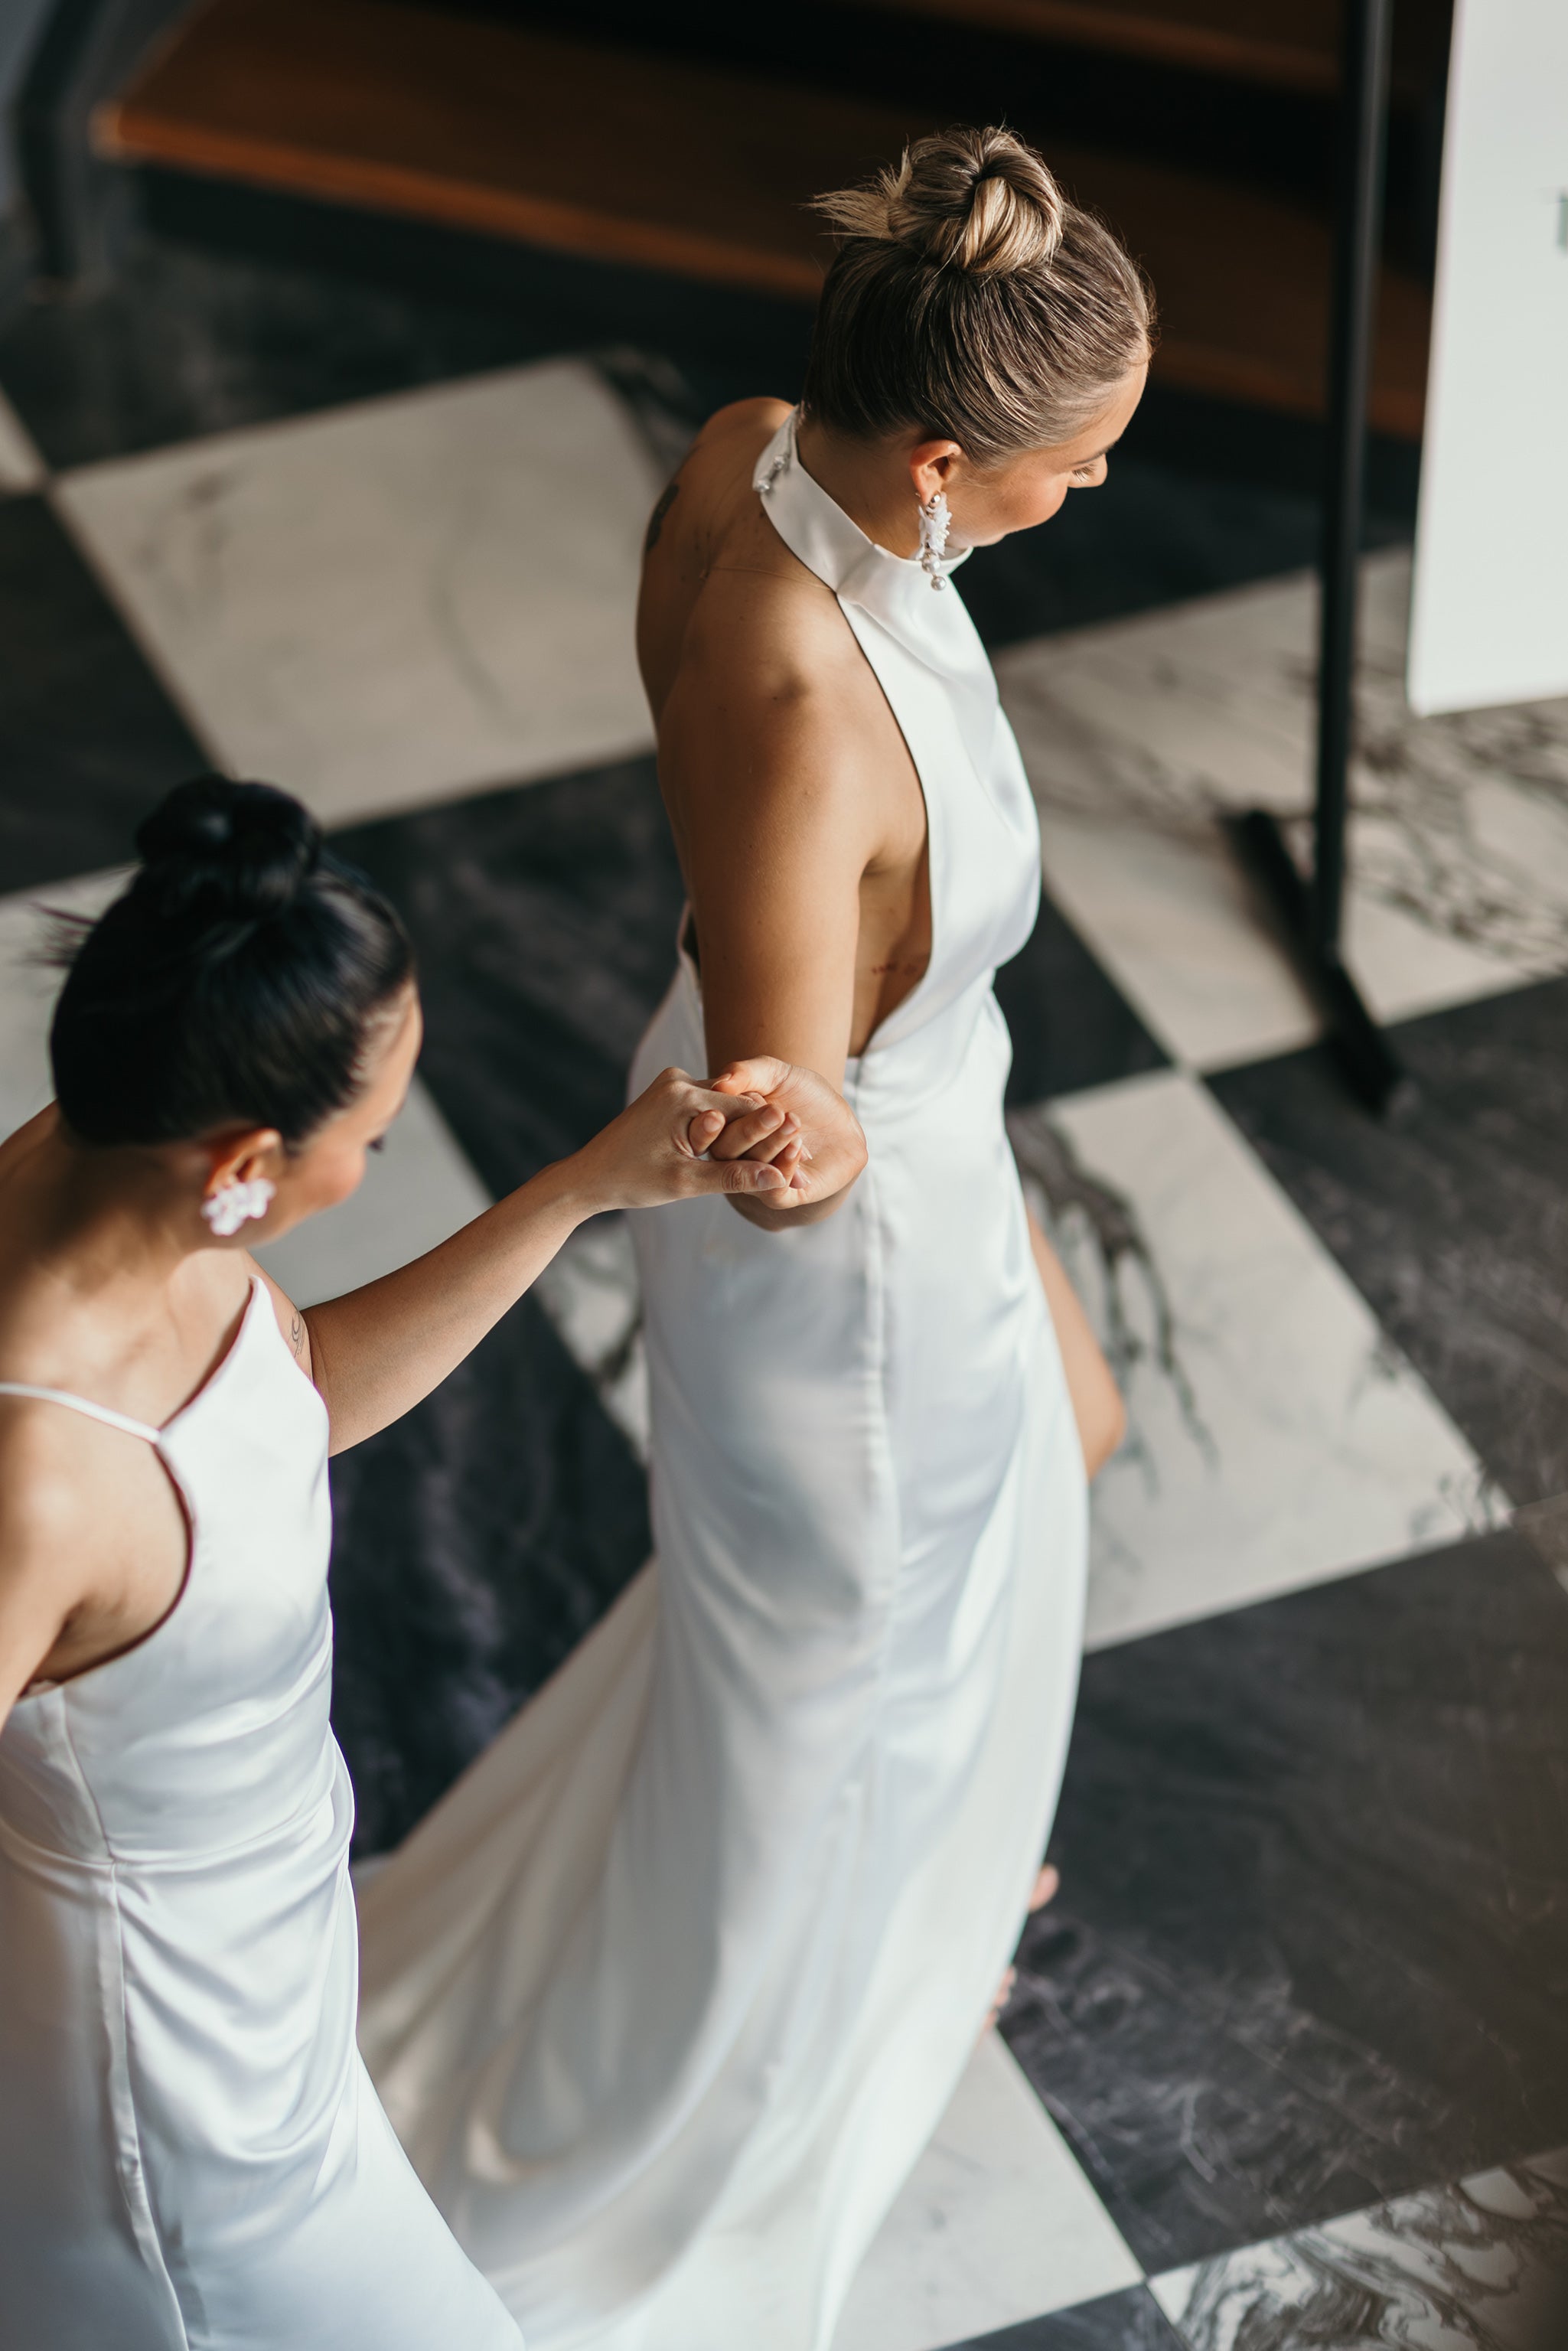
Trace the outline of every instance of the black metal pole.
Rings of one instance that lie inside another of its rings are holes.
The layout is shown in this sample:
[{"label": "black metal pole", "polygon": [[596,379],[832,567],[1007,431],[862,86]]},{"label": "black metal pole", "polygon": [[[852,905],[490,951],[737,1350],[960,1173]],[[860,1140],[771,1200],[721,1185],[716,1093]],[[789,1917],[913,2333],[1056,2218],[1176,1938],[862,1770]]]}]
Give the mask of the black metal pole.
[{"label": "black metal pole", "polygon": [[1313,871],[1304,882],[1273,813],[1254,808],[1228,826],[1238,851],[1274,913],[1293,958],[1324,1017],[1327,1036],[1348,1082],[1367,1105],[1381,1113],[1411,1090],[1408,1080],[1367,1010],[1341,956],[1350,754],[1352,746],[1359,555],[1364,498],[1365,437],[1379,262],[1392,0],[1343,0],[1339,160],[1328,382],[1328,464],[1322,538],[1319,688]]},{"label": "black metal pole", "polygon": [[1323,953],[1336,954],[1341,935],[1366,425],[1380,246],[1392,0],[1346,0],[1342,52],[1341,142],[1329,373],[1329,467],[1322,527],[1315,845],[1312,917],[1313,942]]}]

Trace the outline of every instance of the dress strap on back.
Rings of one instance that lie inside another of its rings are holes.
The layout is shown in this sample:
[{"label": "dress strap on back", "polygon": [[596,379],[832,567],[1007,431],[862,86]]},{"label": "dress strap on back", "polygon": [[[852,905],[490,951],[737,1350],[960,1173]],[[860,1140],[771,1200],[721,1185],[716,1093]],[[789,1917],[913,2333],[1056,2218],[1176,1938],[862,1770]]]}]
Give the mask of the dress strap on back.
[{"label": "dress strap on back", "polygon": [[0,1395],[11,1395],[55,1403],[156,1446],[161,1443],[162,1432],[156,1427],[72,1394],[49,1387],[0,1380]]}]

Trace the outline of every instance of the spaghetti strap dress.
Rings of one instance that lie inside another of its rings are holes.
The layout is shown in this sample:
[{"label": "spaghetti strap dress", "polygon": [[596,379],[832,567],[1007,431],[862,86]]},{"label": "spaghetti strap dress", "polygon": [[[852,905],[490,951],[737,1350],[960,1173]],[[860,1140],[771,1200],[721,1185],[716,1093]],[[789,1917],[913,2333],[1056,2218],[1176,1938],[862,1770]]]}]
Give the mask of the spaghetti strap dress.
[{"label": "spaghetti strap dress", "polygon": [[[800,465],[791,420],[761,457],[754,486],[781,539],[834,593],[912,752],[927,807],[934,942],[928,970],[847,1071],[846,1092],[869,1140],[869,1165],[833,1217],[791,1232],[760,1232],[717,1196],[633,1217],[649,1350],[655,1562],[377,1876],[364,1896],[361,2042],[391,2116],[454,2231],[541,2351],[826,2351],[854,2270],[956,2087],[1017,1938],[1051,1825],[1075,1700],[1085,1572],[1084,1466],[1002,1118],[1010,1043],[991,987],[995,967],[1024,945],[1038,909],[1039,841],[1030,795],[988,662],[956,589],[872,544]],[[685,955],[630,1076],[633,1092],[666,1064],[707,1068],[699,977]]]},{"label": "spaghetti strap dress", "polygon": [[256,1280],[234,1345],[191,1405],[157,1428],[66,1393],[0,1382],[0,1394],[37,1398],[101,1421],[154,1447],[182,1501],[191,1536],[186,1583],[171,1614],[139,1646],[71,1679],[23,1695],[0,1730],[0,2342],[12,2351],[520,2351],[517,2327],[442,2222],[379,2107],[355,2048],[356,1925],[347,1863],[353,1805],[328,1717],[331,1670],[326,1409],[285,1345],[265,1286]]}]

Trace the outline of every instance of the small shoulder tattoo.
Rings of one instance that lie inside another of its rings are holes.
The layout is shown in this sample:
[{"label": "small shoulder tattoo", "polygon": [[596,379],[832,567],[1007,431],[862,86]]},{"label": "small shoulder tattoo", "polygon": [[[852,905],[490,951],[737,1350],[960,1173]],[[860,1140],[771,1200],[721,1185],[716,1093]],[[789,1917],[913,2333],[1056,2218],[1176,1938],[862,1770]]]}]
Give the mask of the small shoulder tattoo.
[{"label": "small shoulder tattoo", "polygon": [[296,1311],[292,1317],[288,1336],[290,1344],[298,1358],[303,1355],[307,1334],[302,1317]]},{"label": "small shoulder tattoo", "polygon": [[679,478],[671,481],[662,494],[653,512],[648,527],[644,545],[644,553],[651,552],[660,538],[664,523],[679,493]]}]

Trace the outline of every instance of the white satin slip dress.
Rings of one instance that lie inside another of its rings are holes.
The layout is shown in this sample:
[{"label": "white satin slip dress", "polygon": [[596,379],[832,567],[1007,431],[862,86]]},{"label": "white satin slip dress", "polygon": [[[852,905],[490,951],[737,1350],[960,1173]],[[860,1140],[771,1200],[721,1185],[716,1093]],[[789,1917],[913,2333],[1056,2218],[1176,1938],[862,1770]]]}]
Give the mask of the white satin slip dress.
[{"label": "white satin slip dress", "polygon": [[[956,592],[872,544],[800,467],[787,424],[758,463],[756,485],[780,538],[835,592],[910,747],[927,804],[935,943],[927,973],[848,1070],[845,1089],[869,1138],[869,1166],[833,1217],[790,1233],[758,1232],[718,1196],[633,1218],[647,1322],[656,1562],[371,1883],[362,1899],[361,2043],[392,2119],[442,2210],[540,2351],[826,2351],[852,2273],[957,2085],[1019,1931],[1052,1818],[1076,1691],[1085,1562],[1084,1468],[1001,1115],[1010,1043],[991,987],[995,966],[1025,944],[1039,901],[1039,835],[1023,768],[984,653]],[[685,956],[631,1073],[633,1092],[665,1064],[707,1068],[698,978]]]},{"label": "white satin slip dress", "polygon": [[191,1530],[188,1576],[172,1613],[138,1646],[79,1676],[20,1698],[0,1733],[0,2343],[6,2351],[519,2351],[517,2330],[436,2214],[382,2112],[355,2049],[356,1923],[347,1868],[353,1802],[329,1720],[331,1662],[326,1409],[281,1337],[265,1285],[256,1280],[235,1342],[211,1380],[160,1429],[66,1394],[0,1382],[0,1394],[40,1396],[152,1445],[178,1492]]}]

